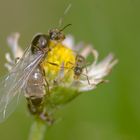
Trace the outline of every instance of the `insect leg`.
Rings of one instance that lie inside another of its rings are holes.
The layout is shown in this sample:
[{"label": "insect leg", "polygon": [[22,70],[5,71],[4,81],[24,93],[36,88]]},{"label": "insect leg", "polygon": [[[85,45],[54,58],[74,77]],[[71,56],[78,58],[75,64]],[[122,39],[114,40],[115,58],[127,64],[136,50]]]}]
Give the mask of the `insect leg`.
[{"label": "insect leg", "polygon": [[89,85],[91,85],[88,75],[82,73],[82,75],[84,75],[87,79]]}]

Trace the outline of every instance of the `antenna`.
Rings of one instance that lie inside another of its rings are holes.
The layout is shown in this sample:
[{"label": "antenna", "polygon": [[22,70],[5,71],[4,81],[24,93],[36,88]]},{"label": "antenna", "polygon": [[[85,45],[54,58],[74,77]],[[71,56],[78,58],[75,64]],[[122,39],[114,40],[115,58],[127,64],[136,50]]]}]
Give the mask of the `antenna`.
[{"label": "antenna", "polygon": [[68,24],[65,26],[61,29],[60,28],[60,33],[62,31],[69,26],[73,25],[72,24]]},{"label": "antenna", "polygon": [[62,17],[60,17],[59,22],[59,26],[58,27],[60,28],[64,19],[65,16],[69,11],[72,5],[73,4],[69,3],[64,12]]}]

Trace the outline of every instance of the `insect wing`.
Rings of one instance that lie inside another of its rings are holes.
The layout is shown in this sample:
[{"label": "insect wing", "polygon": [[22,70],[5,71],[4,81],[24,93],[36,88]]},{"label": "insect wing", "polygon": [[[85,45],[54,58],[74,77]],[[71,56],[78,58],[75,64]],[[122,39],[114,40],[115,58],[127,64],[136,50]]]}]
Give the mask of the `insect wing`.
[{"label": "insect wing", "polygon": [[7,75],[5,79],[1,81],[0,86],[0,122],[4,121],[11,113],[15,107],[18,101],[18,99],[22,92],[30,75],[37,66],[42,59],[44,55],[44,54],[40,52],[40,53],[33,55],[30,50],[31,48],[29,47],[26,51],[23,56],[19,61],[13,68],[9,74]]}]

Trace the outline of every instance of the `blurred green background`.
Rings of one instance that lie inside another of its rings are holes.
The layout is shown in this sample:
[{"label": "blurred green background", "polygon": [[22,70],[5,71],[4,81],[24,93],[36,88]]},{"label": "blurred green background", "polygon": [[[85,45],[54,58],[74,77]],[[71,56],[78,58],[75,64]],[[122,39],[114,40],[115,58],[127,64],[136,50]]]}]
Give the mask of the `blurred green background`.
[{"label": "blurred green background", "polygon": [[[99,52],[101,58],[105,57],[110,52],[114,52],[119,61],[118,65],[113,70],[109,77],[110,83],[101,85],[94,91],[81,95],[69,104],[64,107],[59,113],[59,117],[63,119],[48,130],[45,140],[140,140],[140,87],[139,82],[140,62],[140,4],[140,0],[70,0],[63,0],[59,1],[53,0],[14,0],[10,1],[6,0],[4,1],[0,0],[0,5],[0,76],[5,75],[6,70],[3,66],[5,62],[4,53],[9,51],[6,41],[6,37],[12,32],[18,31],[21,34],[20,43],[23,48],[28,46],[34,34],[40,32],[47,33],[48,29],[54,27],[58,27],[58,22],[68,4],[71,3],[72,7],[64,19],[63,25],[70,23],[73,25],[64,31],[71,34],[75,37],[76,42],[83,41],[87,43],[92,43]],[[0,140],[26,140],[28,136],[29,130],[32,123],[32,118],[26,109],[25,103],[22,103],[8,119],[8,120],[0,125]]]}]

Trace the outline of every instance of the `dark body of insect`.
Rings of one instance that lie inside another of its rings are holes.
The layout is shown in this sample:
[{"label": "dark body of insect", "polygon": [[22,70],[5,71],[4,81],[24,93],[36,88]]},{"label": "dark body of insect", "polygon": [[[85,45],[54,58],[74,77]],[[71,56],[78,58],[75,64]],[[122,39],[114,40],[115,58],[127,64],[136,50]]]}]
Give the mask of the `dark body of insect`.
[{"label": "dark body of insect", "polygon": [[[50,120],[48,115],[46,111],[45,110],[45,99],[48,95],[49,97],[49,85],[45,76],[45,75],[44,71],[40,65],[38,65],[33,71],[30,75],[26,84],[25,91],[25,96],[27,100],[28,108],[31,114],[39,116],[41,120],[48,121],[50,124]],[[34,37],[31,44],[31,51],[33,55],[35,55],[40,51],[44,53],[44,57],[46,57],[47,53],[51,50],[49,44],[50,46],[50,41],[54,41],[58,42],[64,40],[65,36],[60,30],[56,29],[51,29],[53,30],[50,30],[48,35],[43,34],[39,34]]]}]

